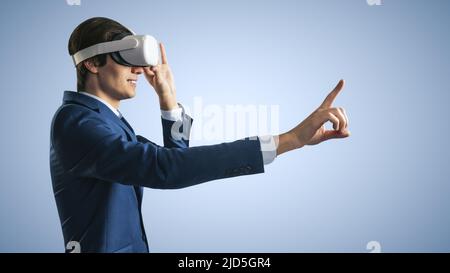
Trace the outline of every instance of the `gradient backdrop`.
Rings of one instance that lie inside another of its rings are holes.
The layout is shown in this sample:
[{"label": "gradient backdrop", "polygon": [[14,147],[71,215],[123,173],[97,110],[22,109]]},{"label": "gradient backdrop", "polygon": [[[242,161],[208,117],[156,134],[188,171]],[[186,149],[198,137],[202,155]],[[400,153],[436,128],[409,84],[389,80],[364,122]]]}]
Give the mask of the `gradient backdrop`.
[{"label": "gradient backdrop", "polygon": [[[68,39],[73,29],[86,18],[104,16],[115,19],[139,33],[149,33],[166,44],[168,58],[175,76],[179,101],[192,108],[195,97],[200,97],[205,105],[279,105],[280,131],[286,131],[301,121],[315,109],[341,77],[348,83],[334,104],[347,110],[352,136],[344,140],[334,140],[283,155],[265,169],[267,173],[212,182],[180,190],[145,190],[143,213],[152,252],[370,252],[366,248],[369,241],[378,241],[382,252],[450,252],[449,152],[450,49],[450,0],[385,0],[381,6],[369,6],[365,0],[253,1],[131,1],[82,0],[79,6],[70,6],[63,0],[42,1],[8,0],[0,3],[1,59],[0,158],[0,252],[64,252],[64,243],[52,190],[49,169],[49,133],[51,118],[61,102],[63,90],[76,89],[76,74],[67,50]],[[136,98],[121,103],[121,110],[139,134],[160,143],[162,139],[159,109],[155,92],[141,75]],[[208,141],[196,140],[193,145],[202,145]]]}]

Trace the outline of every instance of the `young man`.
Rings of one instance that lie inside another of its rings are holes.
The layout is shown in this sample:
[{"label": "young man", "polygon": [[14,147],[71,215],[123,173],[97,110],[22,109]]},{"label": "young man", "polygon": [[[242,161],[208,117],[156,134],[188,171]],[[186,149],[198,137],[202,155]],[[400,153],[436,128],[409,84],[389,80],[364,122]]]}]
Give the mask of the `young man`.
[{"label": "young man", "polygon": [[[134,67],[120,64],[115,53],[98,55],[77,64],[77,92],[65,91],[62,105],[54,114],[51,129],[50,165],[54,193],[64,236],[65,244],[71,241],[78,242],[82,252],[148,252],[149,248],[141,214],[143,187],[163,189],[173,189],[186,187],[208,181],[230,177],[264,172],[264,165],[272,162],[277,155],[308,145],[313,145],[332,138],[344,138],[349,136],[347,117],[343,108],[332,108],[331,104],[344,85],[342,79],[319,108],[293,129],[278,136],[248,138],[227,143],[189,148],[189,133],[192,120],[177,103],[175,86],[163,44],[160,44],[161,64],[150,67]],[[162,118],[164,148],[135,133],[118,109],[121,100],[135,97],[136,82],[142,73],[158,95]],[[92,18],[80,24],[73,32],[69,40],[69,54],[72,55],[81,50],[96,44],[113,40],[124,35],[132,35],[132,32],[117,22],[107,18]],[[334,130],[325,130],[324,124],[328,121],[332,121]]]}]

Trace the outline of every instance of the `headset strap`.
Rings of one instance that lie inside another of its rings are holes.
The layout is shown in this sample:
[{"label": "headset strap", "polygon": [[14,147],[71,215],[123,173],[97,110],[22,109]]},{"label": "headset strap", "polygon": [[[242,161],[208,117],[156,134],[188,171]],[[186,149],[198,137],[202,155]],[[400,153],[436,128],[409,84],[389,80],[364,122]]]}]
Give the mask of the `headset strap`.
[{"label": "headset strap", "polygon": [[125,50],[132,49],[138,47],[139,42],[135,39],[123,39],[121,40],[113,41],[96,44],[84,49],[79,51],[72,56],[75,66],[77,66],[81,62],[97,55]]}]

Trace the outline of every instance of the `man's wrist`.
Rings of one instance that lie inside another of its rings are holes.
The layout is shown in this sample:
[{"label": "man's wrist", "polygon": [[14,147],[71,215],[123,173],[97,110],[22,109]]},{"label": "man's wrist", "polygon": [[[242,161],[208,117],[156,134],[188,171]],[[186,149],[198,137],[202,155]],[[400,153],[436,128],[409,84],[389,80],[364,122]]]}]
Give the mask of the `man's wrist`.
[{"label": "man's wrist", "polygon": [[177,121],[182,120],[183,114],[183,109],[181,105],[182,104],[178,104],[177,108],[168,111],[162,110],[161,111],[161,117],[166,120],[175,121]]},{"label": "man's wrist", "polygon": [[177,105],[176,99],[170,98],[171,99],[160,98],[159,100],[160,108],[161,110],[168,111],[178,108],[178,103]]},{"label": "man's wrist", "polygon": [[288,132],[274,137],[277,148],[277,156],[283,153],[296,149],[298,149],[304,146],[304,144],[300,143],[300,142],[295,134],[291,132]]}]

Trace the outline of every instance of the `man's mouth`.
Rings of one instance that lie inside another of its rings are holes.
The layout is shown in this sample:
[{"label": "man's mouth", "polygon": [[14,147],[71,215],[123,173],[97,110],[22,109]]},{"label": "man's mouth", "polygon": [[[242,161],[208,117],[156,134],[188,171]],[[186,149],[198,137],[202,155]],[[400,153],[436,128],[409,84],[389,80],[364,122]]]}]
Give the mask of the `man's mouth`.
[{"label": "man's mouth", "polygon": [[133,79],[128,79],[127,81],[134,86],[136,86],[137,80]]}]

